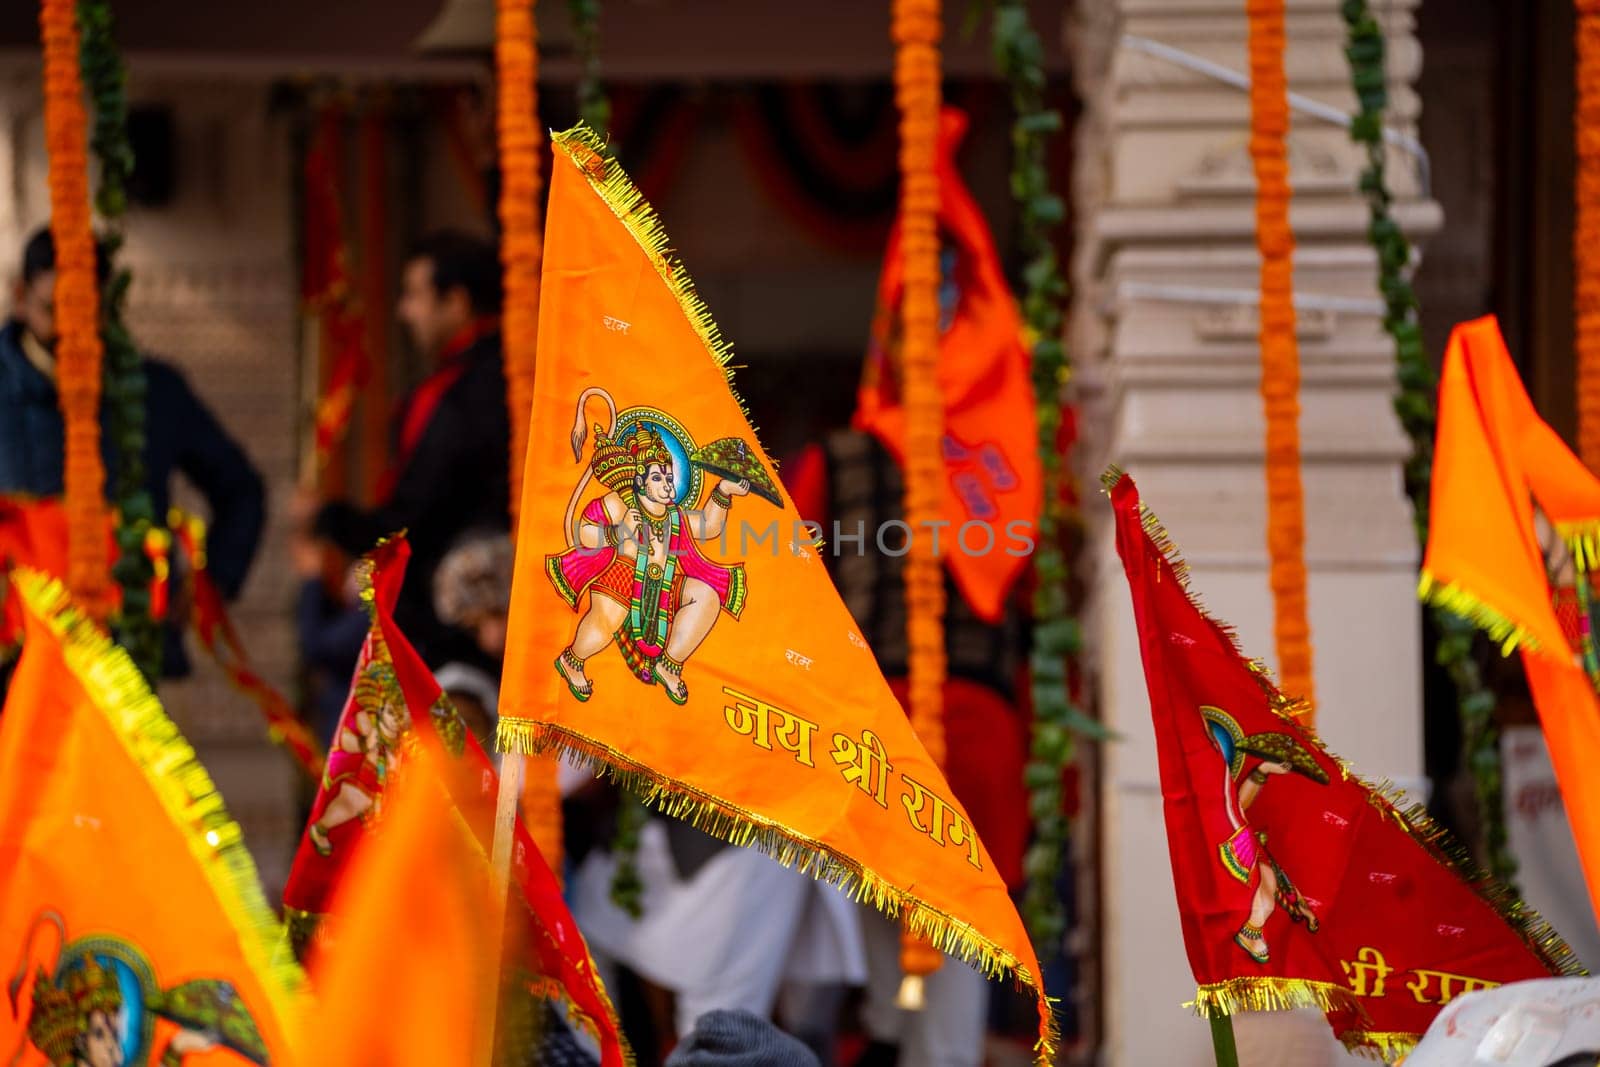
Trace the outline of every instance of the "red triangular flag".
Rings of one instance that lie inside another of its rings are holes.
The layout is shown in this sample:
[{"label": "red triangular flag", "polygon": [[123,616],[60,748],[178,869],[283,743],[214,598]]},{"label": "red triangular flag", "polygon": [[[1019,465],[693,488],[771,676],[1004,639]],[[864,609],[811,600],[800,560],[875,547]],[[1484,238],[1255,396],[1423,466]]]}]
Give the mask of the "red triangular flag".
[{"label": "red triangular flag", "polygon": [[1118,547],[1131,589],[1154,721],[1169,848],[1185,941],[1203,1015],[1306,1006],[1321,1007],[1344,1044],[1394,1057],[1413,1047],[1441,1006],[1463,993],[1522,979],[1583,972],[1564,941],[1489,876],[1471,870],[1464,856],[1422,810],[1360,779],[1296,718],[1301,706],[1279,694],[1263,667],[1243,658],[1226,628],[1202,613],[1187,589],[1185,568],[1154,519],[1143,507],[1132,479],[1123,474],[1111,487]]}]

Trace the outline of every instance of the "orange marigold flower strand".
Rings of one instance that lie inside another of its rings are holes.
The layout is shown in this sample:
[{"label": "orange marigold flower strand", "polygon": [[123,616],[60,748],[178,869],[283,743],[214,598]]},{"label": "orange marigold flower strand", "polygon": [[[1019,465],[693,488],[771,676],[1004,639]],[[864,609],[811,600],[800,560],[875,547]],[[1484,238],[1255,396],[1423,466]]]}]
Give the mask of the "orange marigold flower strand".
[{"label": "orange marigold flower strand", "polygon": [[[941,457],[943,403],[938,382],[939,186],[935,168],[941,99],[941,0],[896,0],[893,7],[894,83],[900,114],[900,154],[901,186],[899,215],[904,273],[902,310],[902,390],[907,422],[904,517],[913,532],[905,572],[908,624],[910,713],[914,730],[936,763],[942,768],[946,758],[942,701],[946,669],[944,629],[945,591],[942,567],[925,532],[939,519],[943,475]],[[903,939],[902,967],[909,976],[925,975],[939,968],[943,957],[936,948],[907,934]]]},{"label": "orange marigold flower strand", "polygon": [[[501,227],[501,257],[504,270],[503,344],[511,433],[510,470],[512,529],[517,530],[533,393],[538,331],[542,238],[540,157],[543,138],[537,115],[537,45],[535,0],[497,0],[495,48],[497,103],[496,115],[501,186],[498,208]],[[528,757],[522,807],[529,833],[552,870],[560,872],[563,843],[557,764],[553,757]]]},{"label": "orange marigold flower strand", "polygon": [[1577,23],[1576,44],[1576,102],[1574,114],[1576,153],[1574,251],[1575,341],[1577,368],[1578,443],[1580,456],[1591,470],[1600,470],[1600,0],[1576,0]]},{"label": "orange marigold flower strand", "polygon": [[1293,295],[1293,235],[1289,220],[1290,189],[1286,143],[1289,121],[1284,55],[1286,41],[1284,0],[1248,0],[1251,125],[1250,149],[1257,183],[1256,236],[1261,259],[1260,290],[1261,391],[1266,420],[1267,535],[1270,585],[1274,600],[1274,634],[1282,690],[1314,705],[1312,654],[1307,608],[1307,578],[1304,557],[1305,522],[1298,423],[1300,374]]},{"label": "orange marigold flower strand", "polygon": [[78,604],[103,621],[109,611],[111,596],[99,420],[102,348],[99,330],[99,297],[88,177],[87,112],[79,62],[80,42],[75,0],[42,0],[40,19],[44,56],[44,102],[52,233],[56,250],[57,276],[54,300],[59,339],[57,346],[57,384],[65,426],[65,504],[69,525],[67,584]]}]

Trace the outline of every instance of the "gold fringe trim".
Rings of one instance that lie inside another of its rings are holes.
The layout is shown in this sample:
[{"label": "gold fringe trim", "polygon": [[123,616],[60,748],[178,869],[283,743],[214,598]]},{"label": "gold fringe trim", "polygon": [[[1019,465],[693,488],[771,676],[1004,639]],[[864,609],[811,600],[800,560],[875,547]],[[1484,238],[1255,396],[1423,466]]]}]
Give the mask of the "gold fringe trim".
[{"label": "gold fringe trim", "polygon": [[1577,569],[1582,573],[1588,574],[1600,569],[1600,519],[1576,522],[1556,523],[1556,529],[1558,534],[1568,546]]},{"label": "gold fringe trim", "polygon": [[1485,632],[1491,640],[1499,644],[1503,656],[1521,648],[1538,651],[1541,646],[1528,630],[1457,583],[1442,582],[1425,570],[1419,578],[1418,595],[1423,602],[1441,608],[1466,620]]},{"label": "gold fringe trim", "polygon": [[1363,1015],[1358,998],[1346,986],[1306,979],[1271,977],[1242,977],[1198,986],[1195,1001],[1185,1005],[1204,1018],[1226,1017],[1243,1011],[1280,1011],[1304,1008],[1314,1008],[1325,1013],[1335,1011],[1352,1011]]},{"label": "gold fringe trim", "polygon": [[18,568],[12,578],[27,610],[53,633],[61,644],[67,665],[111,729],[184,840],[225,915],[236,930],[243,955],[271,1003],[281,1036],[288,1038],[308,989],[303,971],[286,950],[285,932],[265,900],[256,866],[243,841],[242,831],[229,815],[217,790],[193,749],[159,704],[129,656],[72,604],[62,583],[32,569]]},{"label": "gold fringe trim", "polygon": [[551,150],[569,159],[582,173],[595,193],[604,201],[649,258],[659,276],[677,299],[682,312],[727,380],[728,387],[748,423],[750,415],[746,404],[733,387],[733,345],[724,337],[674,248],[659,216],[616,159],[604,139],[582,121],[566,131],[550,133]]},{"label": "gold fringe trim", "polygon": [[[1235,652],[1246,661],[1267,696],[1269,706],[1294,737],[1335,763],[1345,780],[1353,780],[1368,792],[1370,802],[1387,816],[1449,873],[1457,877],[1519,935],[1529,949],[1555,974],[1578,977],[1589,973],[1565,941],[1539,914],[1517,898],[1510,888],[1477,865],[1468,851],[1429,815],[1424,805],[1412,802],[1393,782],[1370,780],[1356,773],[1348,762],[1328,749],[1317,734],[1300,719],[1306,704],[1279,692],[1268,667],[1244,654],[1233,630],[1210,615],[1189,583],[1189,570],[1154,513],[1141,502],[1141,520],[1146,533],[1174,571],[1190,603],[1201,616],[1231,641]],[[1109,491],[1124,475],[1113,466],[1101,478]]]},{"label": "gold fringe trim", "polygon": [[1060,1039],[1052,999],[1045,993],[1041,977],[1031,973],[1014,954],[988,939],[969,924],[890,883],[868,867],[795,830],[649,768],[613,748],[569,728],[544,721],[502,718],[497,726],[496,747],[503,752],[537,756],[557,752],[606,777],[659,811],[736,846],[759,850],[780,863],[840,889],[858,902],[869,903],[889,916],[898,918],[909,932],[955,958],[974,965],[991,979],[1009,974],[1032,990],[1038,1002],[1041,1029],[1034,1050],[1038,1064],[1053,1064]]},{"label": "gold fringe trim", "polygon": [[1348,1031],[1340,1037],[1341,1042],[1348,1051],[1355,1055],[1388,1063],[1395,1063],[1401,1060],[1413,1050],[1420,1040],[1420,1035],[1408,1032]]}]

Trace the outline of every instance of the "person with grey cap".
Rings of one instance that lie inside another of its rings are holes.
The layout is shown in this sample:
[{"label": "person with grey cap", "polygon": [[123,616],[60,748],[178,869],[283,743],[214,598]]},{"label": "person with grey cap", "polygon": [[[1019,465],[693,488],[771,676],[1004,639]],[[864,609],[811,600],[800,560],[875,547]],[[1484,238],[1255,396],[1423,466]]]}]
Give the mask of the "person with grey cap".
[{"label": "person with grey cap", "polygon": [[807,1046],[762,1017],[746,1010],[714,1010],[699,1016],[693,1029],[677,1046],[665,1062],[665,1067],[819,1067],[819,1060]]}]

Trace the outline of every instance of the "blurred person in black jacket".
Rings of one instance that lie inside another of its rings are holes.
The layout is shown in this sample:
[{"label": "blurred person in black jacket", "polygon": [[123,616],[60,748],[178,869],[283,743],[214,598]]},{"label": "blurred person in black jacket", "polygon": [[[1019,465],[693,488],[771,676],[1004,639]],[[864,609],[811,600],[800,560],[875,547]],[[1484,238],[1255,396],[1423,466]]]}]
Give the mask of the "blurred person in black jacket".
[{"label": "blurred person in black jacket", "polygon": [[509,529],[509,423],[499,323],[502,296],[501,267],[493,244],[461,232],[445,231],[425,237],[413,249],[404,267],[397,316],[416,348],[433,362],[434,370],[407,396],[396,423],[395,462],[378,495],[378,507],[362,510],[343,500],[324,504],[315,524],[340,544],[372,546],[381,538],[405,530],[413,552],[396,609],[396,620],[431,668],[453,660],[489,665],[472,637],[438,619],[432,601],[434,571],[459,535],[473,528]]},{"label": "blurred person in black jacket", "polygon": [[[227,601],[238,597],[260,542],[265,519],[265,484],[245,452],[192,390],[183,375],[168,363],[146,357],[146,481],[157,523],[165,520],[170,506],[172,475],[180,471],[202,495],[210,512],[207,542],[208,570]],[[12,317],[0,331],[0,494],[28,497],[54,497],[64,493],[64,424],[56,388],[55,249],[49,228],[41,228],[25,246]],[[188,674],[188,664],[178,628],[183,613],[176,611],[166,631],[164,672],[168,677]],[[102,406],[101,445],[106,471],[115,471],[116,446],[106,426],[107,409]],[[103,251],[96,257],[100,283],[104,286],[109,266]]]}]

